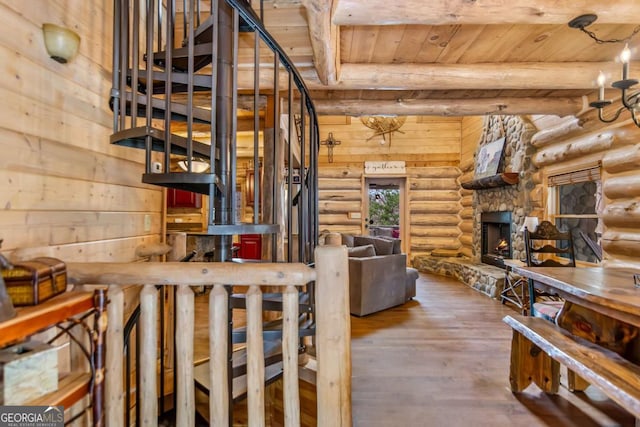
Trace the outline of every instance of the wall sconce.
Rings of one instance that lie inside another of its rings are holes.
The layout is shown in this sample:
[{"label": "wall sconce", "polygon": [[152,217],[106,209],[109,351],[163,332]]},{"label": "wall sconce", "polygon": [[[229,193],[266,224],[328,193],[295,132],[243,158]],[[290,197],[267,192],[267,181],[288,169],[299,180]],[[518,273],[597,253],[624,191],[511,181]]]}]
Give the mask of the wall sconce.
[{"label": "wall sconce", "polygon": [[605,123],[611,123],[618,119],[620,115],[625,109],[629,111],[636,126],[640,127],[640,118],[636,117],[636,109],[640,109],[640,91],[629,93],[627,91],[637,84],[639,80],[629,78],[629,65],[631,54],[628,43],[633,36],[640,31],[640,26],[637,27],[631,35],[624,39],[614,39],[604,40],[600,39],[592,32],[584,28],[596,21],[598,15],[592,14],[588,14],[579,16],[570,21],[568,25],[572,28],[578,29],[587,34],[598,43],[611,43],[626,42],[625,47],[622,51],[619,57],[622,64],[621,80],[613,81],[611,87],[621,90],[621,101],[623,105],[609,118],[605,118],[603,109],[612,104],[613,101],[604,99],[604,86],[606,81],[606,77],[601,71],[597,78],[597,82],[599,89],[599,93],[598,100],[590,103],[590,106],[598,109],[598,114],[599,120]]},{"label": "wall sconce", "polygon": [[[208,170],[210,165],[202,159],[198,158],[191,158],[191,172],[199,173],[203,173]],[[178,165],[183,171],[187,172],[189,171],[189,167],[187,159],[182,160],[178,161]]]},{"label": "wall sconce", "polygon": [[539,223],[538,217],[532,217],[526,216],[523,224],[519,231],[524,232],[525,228],[529,230],[531,232],[535,232]]},{"label": "wall sconce", "polygon": [[80,39],[79,35],[72,30],[49,23],[44,23],[42,29],[46,49],[51,58],[62,64],[69,62],[70,60],[74,58],[78,50]]}]

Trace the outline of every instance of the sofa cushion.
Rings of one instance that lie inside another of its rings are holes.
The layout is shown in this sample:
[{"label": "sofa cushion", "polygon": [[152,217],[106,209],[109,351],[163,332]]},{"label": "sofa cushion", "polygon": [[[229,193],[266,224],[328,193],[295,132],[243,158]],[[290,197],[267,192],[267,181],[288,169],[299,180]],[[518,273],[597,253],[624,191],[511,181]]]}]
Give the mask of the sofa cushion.
[{"label": "sofa cushion", "polygon": [[374,247],[371,243],[367,245],[352,247],[348,247],[348,256],[356,258],[371,257],[375,256],[376,254]]},{"label": "sofa cushion", "polygon": [[389,255],[393,254],[393,242],[391,241],[380,238],[368,236],[354,236],[354,244],[356,247],[371,244],[374,246],[376,255]]},{"label": "sofa cushion", "polygon": [[354,235],[350,234],[342,234],[342,244],[348,247],[349,248],[351,248],[355,246],[354,241]]},{"label": "sofa cushion", "polygon": [[379,238],[381,238],[385,240],[392,241],[393,243],[393,249],[392,253],[394,254],[398,254],[402,253],[401,246],[401,239],[398,238],[388,237],[383,236]]}]

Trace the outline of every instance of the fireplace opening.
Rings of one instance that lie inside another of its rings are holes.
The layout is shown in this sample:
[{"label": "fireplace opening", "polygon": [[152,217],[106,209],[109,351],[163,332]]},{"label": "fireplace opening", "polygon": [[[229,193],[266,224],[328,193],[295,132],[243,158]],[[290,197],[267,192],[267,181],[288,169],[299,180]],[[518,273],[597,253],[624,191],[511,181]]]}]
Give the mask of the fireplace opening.
[{"label": "fireplace opening", "polygon": [[481,236],[481,261],[484,263],[494,265],[501,268],[505,268],[503,260],[512,258],[511,231],[511,212],[505,211],[499,212],[489,212],[481,214],[481,225],[482,229]]}]

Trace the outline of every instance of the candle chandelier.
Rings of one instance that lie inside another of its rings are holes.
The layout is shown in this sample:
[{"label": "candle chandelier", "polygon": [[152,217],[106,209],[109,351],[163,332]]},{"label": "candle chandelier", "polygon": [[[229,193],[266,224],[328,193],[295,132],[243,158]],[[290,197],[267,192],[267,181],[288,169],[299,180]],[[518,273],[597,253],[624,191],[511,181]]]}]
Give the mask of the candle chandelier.
[{"label": "candle chandelier", "polygon": [[622,64],[622,76],[621,80],[613,81],[611,87],[621,90],[621,100],[622,106],[611,115],[605,118],[604,108],[612,104],[612,100],[605,99],[605,90],[606,77],[603,72],[600,72],[597,78],[597,82],[599,90],[598,100],[590,103],[590,106],[598,109],[598,116],[601,121],[606,123],[610,123],[618,119],[621,113],[626,110],[630,112],[632,118],[636,126],[640,127],[640,107],[640,91],[630,91],[630,89],[638,83],[637,79],[629,78],[629,64],[631,57],[631,51],[628,46],[628,42],[640,31],[640,26],[635,27],[631,35],[623,39],[610,39],[604,40],[599,38],[591,31],[584,29],[597,20],[597,15],[591,14],[579,16],[570,21],[568,25],[572,28],[579,29],[600,44],[605,43],[626,43],[619,57]]}]

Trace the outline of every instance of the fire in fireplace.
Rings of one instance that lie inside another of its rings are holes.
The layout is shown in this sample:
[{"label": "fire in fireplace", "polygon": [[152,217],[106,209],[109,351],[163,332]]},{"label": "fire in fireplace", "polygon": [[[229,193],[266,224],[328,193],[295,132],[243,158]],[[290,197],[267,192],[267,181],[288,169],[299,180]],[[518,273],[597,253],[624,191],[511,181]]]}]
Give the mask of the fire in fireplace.
[{"label": "fire in fireplace", "polygon": [[505,268],[503,260],[508,259],[512,257],[511,237],[511,212],[505,211],[499,212],[489,212],[481,214],[481,225],[482,229],[481,236],[481,261],[484,263],[494,265],[501,268]]}]

